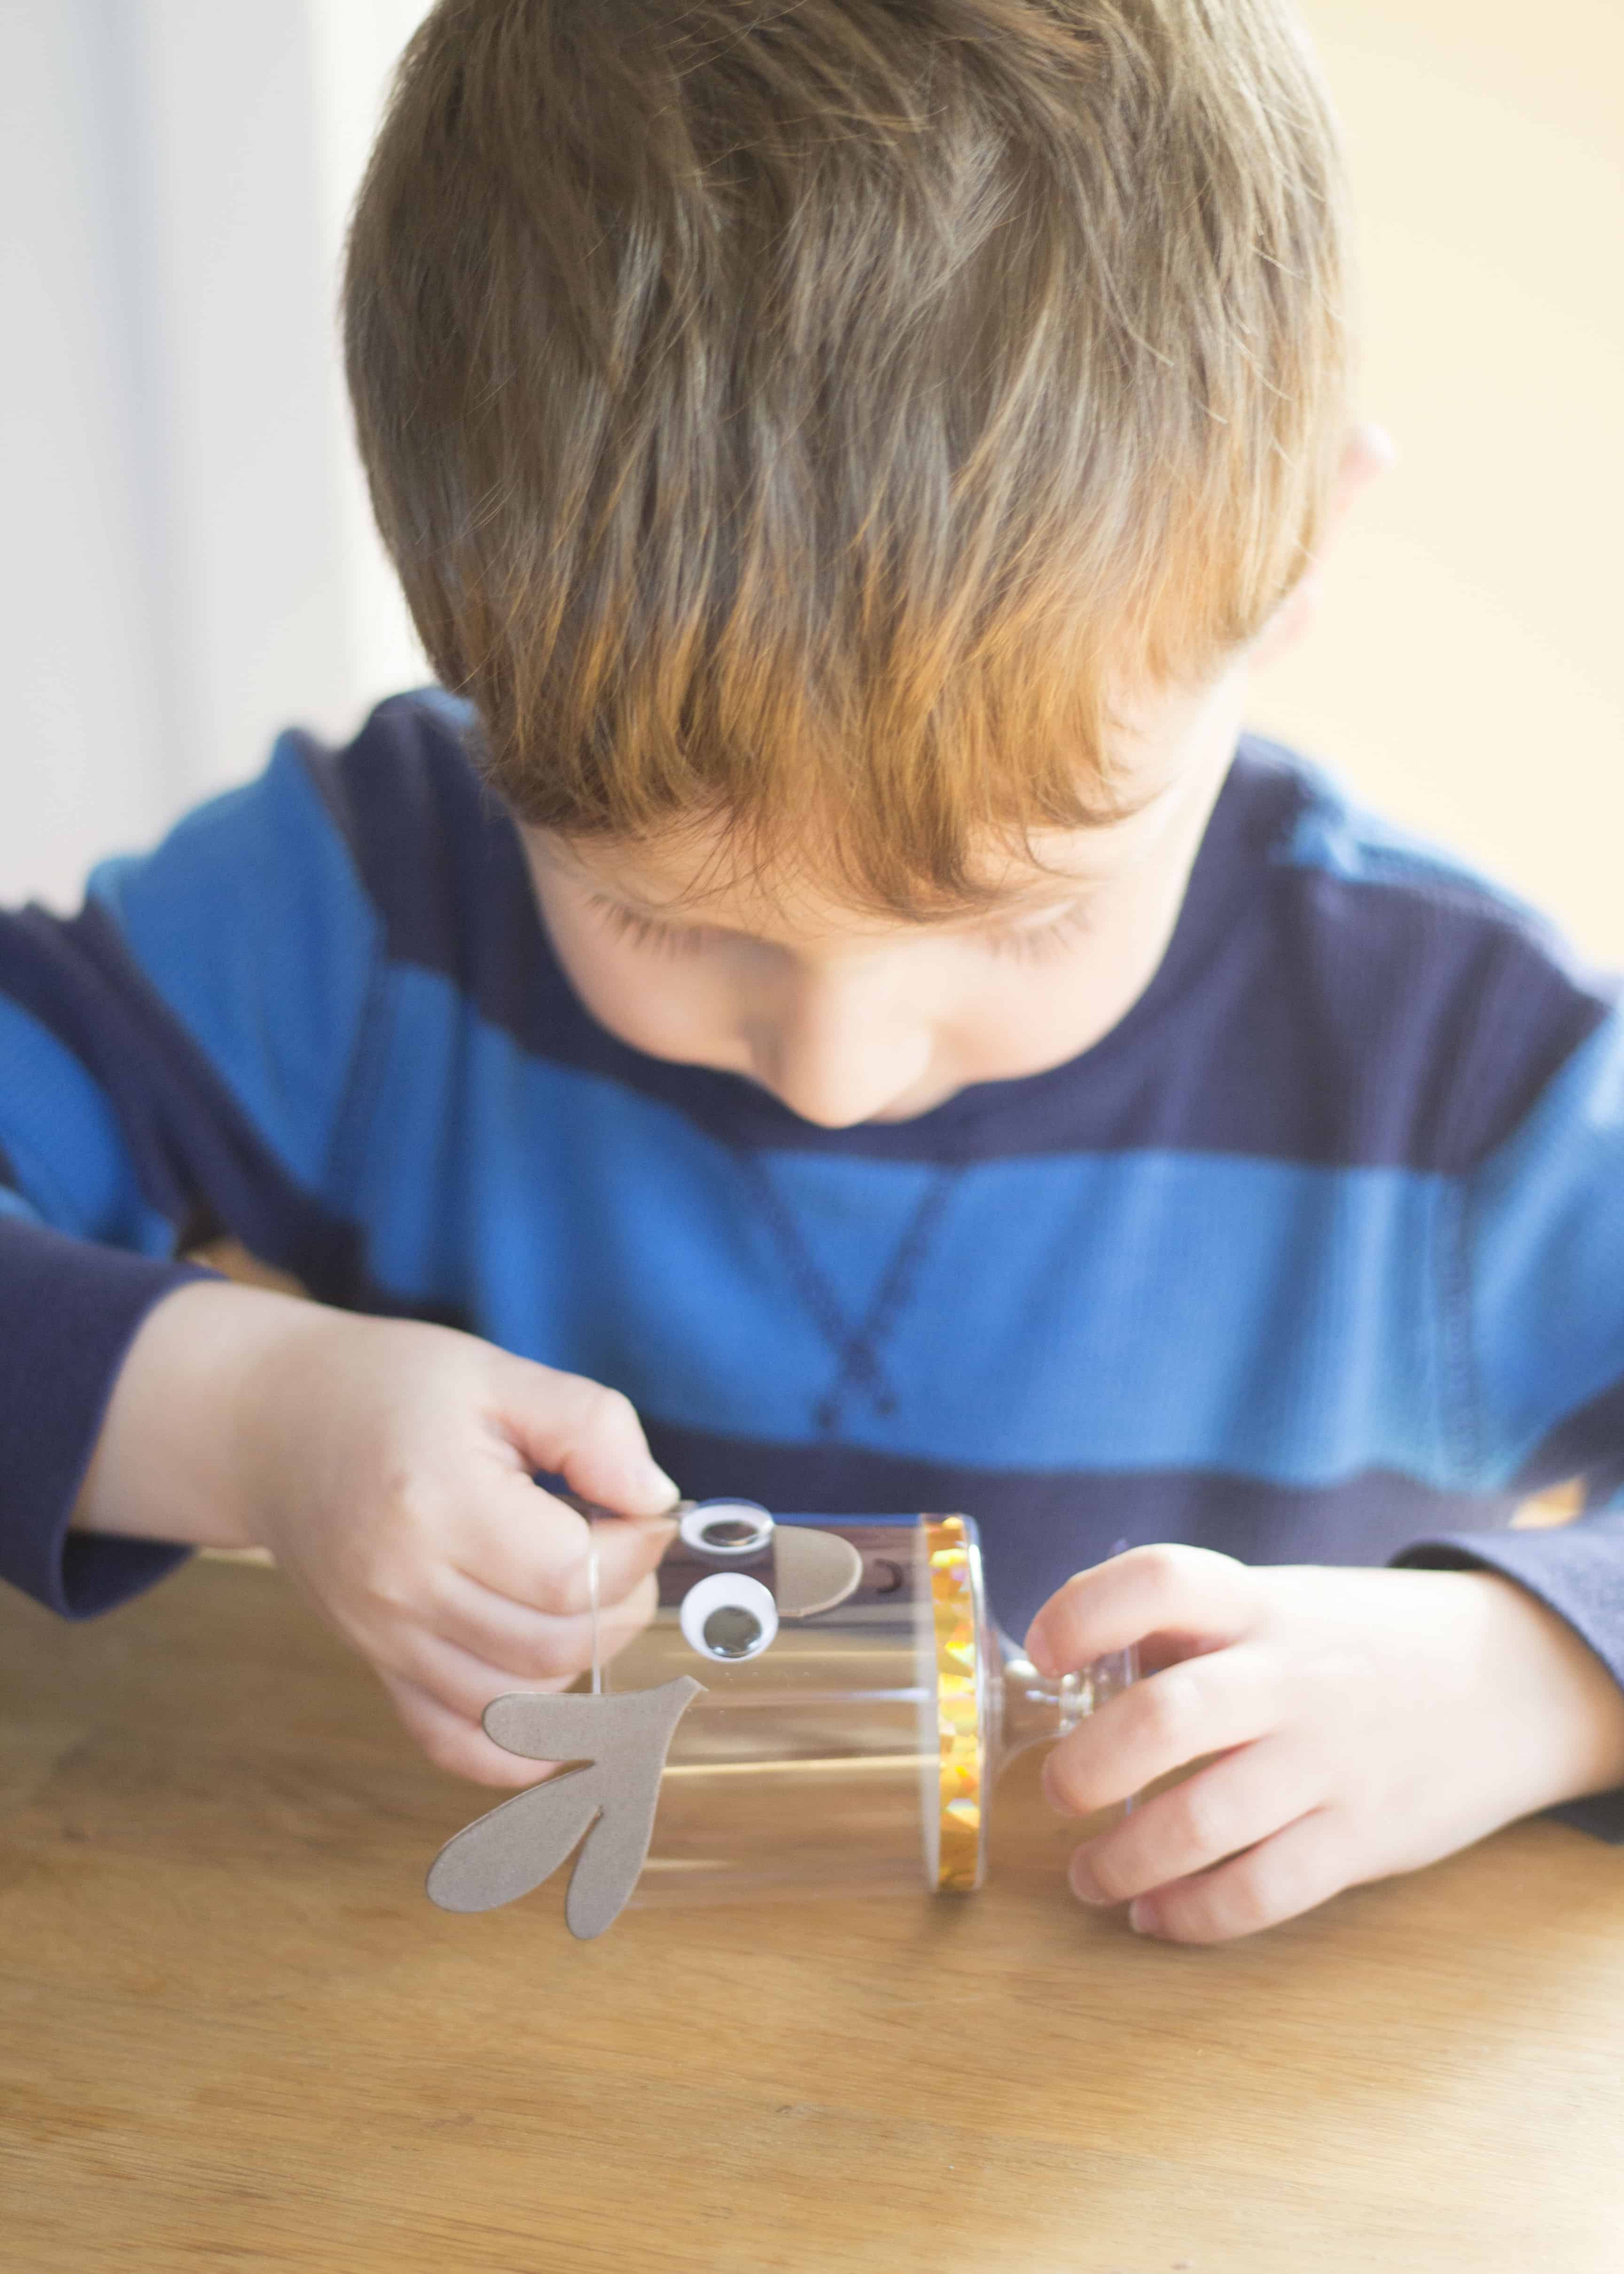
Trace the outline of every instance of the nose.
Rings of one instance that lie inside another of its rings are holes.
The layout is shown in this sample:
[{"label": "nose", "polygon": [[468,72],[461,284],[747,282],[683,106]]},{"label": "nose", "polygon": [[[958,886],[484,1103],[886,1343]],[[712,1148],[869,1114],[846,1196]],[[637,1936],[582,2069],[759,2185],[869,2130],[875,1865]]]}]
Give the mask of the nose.
[{"label": "nose", "polygon": [[801,1118],[831,1128],[854,1126],[880,1113],[917,1085],[929,1065],[933,1044],[929,1022],[890,1001],[883,976],[873,964],[798,972],[751,1038],[756,1078]]}]

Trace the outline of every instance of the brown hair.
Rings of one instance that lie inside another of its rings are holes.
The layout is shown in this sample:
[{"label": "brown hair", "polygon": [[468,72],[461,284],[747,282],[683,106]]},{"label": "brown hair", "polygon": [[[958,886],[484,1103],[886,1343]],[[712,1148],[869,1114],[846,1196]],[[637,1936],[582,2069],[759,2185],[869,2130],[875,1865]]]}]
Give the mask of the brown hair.
[{"label": "brown hair", "polygon": [[1113,693],[1199,681],[1261,629],[1314,553],[1341,439],[1347,389],[1342,205],[1334,131],[1310,55],[1283,0],[440,0],[408,45],[353,216],[343,287],[348,376],[376,516],[440,681],[472,699],[491,777],[521,817],[571,835],[627,838],[719,817],[763,847],[814,855],[860,900],[910,914],[975,896],[978,849],[1109,811]]}]

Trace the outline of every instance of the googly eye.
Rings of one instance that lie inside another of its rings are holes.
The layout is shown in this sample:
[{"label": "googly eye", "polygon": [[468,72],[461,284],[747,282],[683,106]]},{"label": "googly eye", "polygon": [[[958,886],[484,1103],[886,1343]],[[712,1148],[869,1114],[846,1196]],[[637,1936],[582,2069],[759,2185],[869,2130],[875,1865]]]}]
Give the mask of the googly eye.
[{"label": "googly eye", "polygon": [[685,1513],[679,1525],[681,1541],[695,1554],[733,1560],[752,1555],[765,1548],[773,1537],[774,1519],[765,1508],[748,1502],[712,1501],[701,1502]]},{"label": "googly eye", "polygon": [[771,1593],[758,1580],[738,1571],[717,1571],[696,1582],[682,1600],[679,1615],[684,1638],[697,1654],[719,1663],[742,1661],[757,1656],[771,1644],[778,1630],[778,1611]]}]

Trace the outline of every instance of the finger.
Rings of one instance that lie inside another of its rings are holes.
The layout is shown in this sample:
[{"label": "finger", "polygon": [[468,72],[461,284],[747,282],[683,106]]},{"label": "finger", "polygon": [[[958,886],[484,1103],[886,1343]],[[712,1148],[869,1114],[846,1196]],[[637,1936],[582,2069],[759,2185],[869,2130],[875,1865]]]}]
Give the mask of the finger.
[{"label": "finger", "polygon": [[[431,1623],[432,1632],[505,1675],[510,1682],[569,1677],[590,1668],[593,1653],[593,1628],[590,1613],[560,1617],[530,1608],[455,1572],[446,1575]],[[600,1658],[605,1662],[649,1624],[658,1608],[658,1589],[650,1574],[617,1603],[600,1606],[598,1640]]]},{"label": "finger", "polygon": [[1356,1877],[1344,1836],[1332,1811],[1321,1809],[1306,1814],[1253,1848],[1207,1872],[1160,1888],[1134,1901],[1129,1914],[1131,1924],[1142,1934],[1180,1943],[1211,1944],[1238,1939],[1306,1912],[1350,1884]]},{"label": "finger", "polygon": [[1187,1781],[1159,1794],[1075,1853],[1069,1873],[1072,1891],[1084,1901],[1108,1905],[1127,1901],[1209,1870],[1304,1816],[1323,1795],[1323,1781],[1282,1742],[1264,1741],[1242,1747]]},{"label": "finger", "polygon": [[1278,1725],[1281,1707],[1278,1659],[1256,1645],[1243,1644],[1182,1661],[1119,1692],[1054,1747],[1044,1764],[1042,1783],[1050,1804],[1064,1812],[1085,1817],[1131,1797],[1159,1778],[1204,1757],[1259,1740]]},{"label": "finger", "polygon": [[672,1522],[602,1520],[592,1524],[523,1476],[495,1476],[483,1489],[458,1548],[457,1567],[468,1579],[531,1608],[563,1616],[584,1615],[590,1603],[589,1547],[596,1541],[600,1607],[624,1600],[659,1562],[676,1531]]},{"label": "finger", "polygon": [[[550,1670],[523,1673],[501,1666],[428,1628],[413,1628],[391,1635],[368,1652],[380,1669],[410,1683],[432,1695],[450,1712],[464,1720],[477,1721],[492,1699],[518,1688],[560,1689],[583,1670],[583,1665],[566,1662],[572,1654],[563,1644],[558,1650],[559,1663]],[[585,1662],[590,1663],[590,1637]]]},{"label": "finger", "polygon": [[[493,1698],[515,1688],[559,1688],[590,1668],[593,1653],[593,1626],[590,1616],[544,1621],[548,1632],[536,1631],[515,1654],[526,1658],[524,1667],[502,1663],[503,1637],[489,1634],[477,1651],[431,1627],[411,1628],[370,1652],[376,1662],[427,1689],[455,1712],[476,1719]],[[621,1606],[598,1623],[599,1656],[606,1663],[640,1630],[651,1607],[634,1602]]]},{"label": "finger", "polygon": [[1251,1630],[1260,1610],[1253,1573],[1233,1558],[1201,1548],[1170,1543],[1135,1548],[1074,1577],[1041,1607],[1026,1634],[1026,1653],[1040,1671],[1052,1677],[1161,1634],[1189,1637],[1199,1648],[1239,1640]]},{"label": "finger", "polygon": [[563,1476],[574,1491],[630,1518],[655,1517],[667,1511],[680,1498],[678,1487],[651,1458],[637,1413],[624,1394],[587,1379],[514,1357],[501,1377],[502,1414],[515,1441],[532,1467]]},{"label": "finger", "polygon": [[432,1762],[445,1770],[487,1786],[520,1788],[540,1781],[552,1774],[556,1766],[516,1756],[494,1744],[479,1725],[451,1711],[438,1698],[408,1680],[385,1671],[380,1676],[404,1727]]}]

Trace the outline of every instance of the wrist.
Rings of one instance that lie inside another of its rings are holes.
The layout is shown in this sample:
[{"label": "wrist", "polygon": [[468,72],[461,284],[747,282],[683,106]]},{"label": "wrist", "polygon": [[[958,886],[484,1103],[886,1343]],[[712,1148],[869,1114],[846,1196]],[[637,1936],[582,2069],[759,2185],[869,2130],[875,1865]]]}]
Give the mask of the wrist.
[{"label": "wrist", "polygon": [[255,1382],[295,1344],[321,1331],[332,1315],[314,1303],[264,1290],[207,1280],[182,1286],[159,1302],[147,1316],[124,1358],[73,1513],[71,1529],[237,1549],[260,1543],[244,1448]]},{"label": "wrist", "polygon": [[1510,1702],[1520,1719],[1535,1793],[1527,1812],[1624,1786],[1624,1692],[1605,1663],[1568,1622],[1515,1581],[1492,1571],[1460,1574],[1480,1586],[1489,1613],[1493,1679],[1510,1689]]}]

